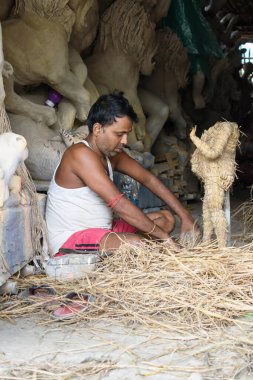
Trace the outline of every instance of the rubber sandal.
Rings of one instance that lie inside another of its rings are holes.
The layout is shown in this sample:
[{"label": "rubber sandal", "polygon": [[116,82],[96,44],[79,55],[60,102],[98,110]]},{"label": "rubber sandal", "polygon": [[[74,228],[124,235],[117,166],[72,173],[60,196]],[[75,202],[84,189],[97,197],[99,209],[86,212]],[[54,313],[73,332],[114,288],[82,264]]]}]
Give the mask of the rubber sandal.
[{"label": "rubber sandal", "polygon": [[59,303],[59,300],[56,299],[56,293],[54,289],[48,285],[44,285],[36,286],[35,285],[28,288],[21,292],[18,296],[18,298],[23,299],[30,299],[35,302],[35,301],[40,300],[45,300],[45,302],[43,302],[43,305],[51,305]]},{"label": "rubber sandal", "polygon": [[63,303],[63,304],[52,313],[52,317],[55,319],[63,320],[68,319],[70,319],[79,314],[85,311],[89,308],[89,303],[94,301],[94,297],[89,294],[84,292],[79,295],[79,294],[75,292],[70,292],[72,293],[67,294],[65,298],[68,300]]}]

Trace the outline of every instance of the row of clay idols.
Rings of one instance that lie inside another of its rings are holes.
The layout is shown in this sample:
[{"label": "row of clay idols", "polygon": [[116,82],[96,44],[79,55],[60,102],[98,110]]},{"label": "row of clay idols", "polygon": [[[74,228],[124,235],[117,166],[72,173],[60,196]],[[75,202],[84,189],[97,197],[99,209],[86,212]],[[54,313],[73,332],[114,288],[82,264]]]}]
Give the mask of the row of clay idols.
[{"label": "row of clay idols", "polygon": [[[233,180],[235,168],[234,160],[235,150],[238,141],[239,133],[237,124],[225,122],[217,124],[203,135],[201,142],[195,135],[195,129],[191,133],[191,139],[198,148],[195,152],[192,159],[193,171],[203,180],[207,196],[205,198],[205,206],[204,211],[206,219],[206,226],[204,220],[204,234],[208,239],[214,228],[224,220],[221,236],[219,238],[219,230],[215,231],[221,243],[225,243],[227,226],[224,217],[224,213],[222,209],[224,190],[228,190]],[[27,148],[26,141],[23,136],[10,133],[1,133],[0,140],[1,154],[0,161],[0,207],[8,199],[9,193],[9,187],[14,189],[20,187],[20,181],[18,177],[12,177],[18,164],[27,158]],[[4,105],[4,90],[2,81],[0,81],[0,119],[2,130],[4,132],[4,124],[6,123]],[[35,152],[38,153],[41,147],[45,166],[50,164],[52,158],[46,154],[50,152],[43,152],[43,147],[36,145],[36,138],[29,148],[31,153],[34,146],[36,146]],[[42,134],[47,128],[36,129],[39,123],[32,125],[27,125],[27,134]],[[0,68],[3,68],[3,62],[2,46],[0,46]],[[23,127],[29,118],[24,117]],[[46,141],[44,136],[44,147],[47,147]],[[213,209],[218,210],[218,213],[213,214]],[[58,159],[61,152],[57,151]],[[15,120],[15,116],[13,115],[11,121]],[[21,115],[17,115],[18,122]],[[212,158],[211,167],[210,166],[210,157]],[[221,172],[222,167],[225,173]],[[2,41],[0,34],[0,44]],[[51,140],[53,143],[53,135]],[[214,186],[214,181],[217,186]]]},{"label": "row of clay idols", "polygon": [[[137,92],[137,88],[139,81],[139,73],[150,74],[154,68],[153,59],[156,51],[155,34],[155,25],[151,19],[159,20],[167,14],[171,0],[165,0],[157,2],[131,0],[125,1],[117,0],[112,4],[101,2],[101,8],[110,5],[99,18],[99,5],[96,0],[83,1],[73,0],[63,2],[47,1],[42,3],[35,0],[18,1],[17,6],[10,13],[9,18],[2,22],[5,60],[4,81],[6,93],[6,109],[13,114],[26,116],[36,122],[56,130],[60,128],[68,129],[72,127],[76,119],[84,123],[91,105],[101,93],[112,91],[116,88],[123,91],[135,108],[140,120],[130,136],[130,146],[138,150],[144,150],[144,141],[146,137],[146,150],[150,150],[151,145],[146,128],[146,119]],[[57,110],[44,108],[42,99],[47,95],[40,88],[26,96],[19,91],[19,96],[14,90],[14,84],[38,86],[42,83],[47,84],[63,96],[64,98]],[[93,42],[99,29],[99,35],[91,53],[88,58],[83,61],[80,54],[86,51]]]},{"label": "row of clay idols", "polygon": [[[49,180],[59,159],[66,147],[61,139],[55,138],[61,127],[66,130],[84,123],[91,105],[101,93],[111,92],[115,89],[122,90],[136,111],[139,120],[129,137],[129,146],[135,151],[149,151],[168,118],[174,126],[176,136],[181,139],[186,138],[186,121],[181,109],[179,90],[186,88],[190,65],[187,53],[180,39],[168,28],[157,30],[153,21],[158,22],[166,15],[173,0],[154,1],[118,0],[112,2],[89,0],[49,1],[21,0],[2,23],[5,61],[3,74],[6,96],[5,103],[10,119],[13,131],[22,135],[26,138],[30,152],[28,166],[34,179]],[[196,72],[193,93],[194,104],[199,108],[205,104],[201,94],[205,78],[202,72]],[[56,108],[45,107],[44,103],[48,96],[49,89],[45,85],[49,86],[64,97]],[[227,64],[227,59],[215,66],[212,84]],[[24,86],[34,88],[27,93],[24,92]]]}]

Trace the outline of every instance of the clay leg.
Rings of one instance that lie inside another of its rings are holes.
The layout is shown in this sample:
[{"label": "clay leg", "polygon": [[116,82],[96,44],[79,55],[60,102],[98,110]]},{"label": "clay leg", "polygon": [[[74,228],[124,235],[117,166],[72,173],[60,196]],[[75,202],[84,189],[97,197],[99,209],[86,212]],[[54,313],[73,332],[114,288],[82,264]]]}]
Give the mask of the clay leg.
[{"label": "clay leg", "polygon": [[72,72],[68,71],[65,76],[64,80],[59,84],[54,83],[50,83],[51,87],[53,88],[68,99],[70,99],[75,107],[77,112],[77,118],[81,121],[85,121],[87,117],[90,107],[90,97],[88,92],[82,85],[77,77]]},{"label": "clay leg", "polygon": [[181,110],[179,104],[178,94],[176,95],[178,96],[169,98],[168,103],[167,102],[169,109],[169,119],[172,121],[175,128],[175,134],[177,138],[181,140],[186,138],[186,128],[187,124],[181,113]]},{"label": "clay leg", "polygon": [[209,85],[208,83],[208,88],[206,92],[206,99],[208,103],[211,102],[213,97],[214,91],[215,90],[218,78],[222,73],[222,71],[226,70],[229,66],[230,65],[229,61],[226,57],[218,60],[217,60],[211,70],[210,81]]},{"label": "clay leg", "polygon": [[150,147],[145,147],[150,149],[164,125],[168,117],[169,111],[168,106],[157,97],[150,92],[139,88],[138,94],[144,111],[147,116],[147,131],[150,137],[150,141],[151,145]]},{"label": "clay leg", "polygon": [[177,138],[182,139],[186,139],[186,122],[182,115],[181,109],[179,92],[178,83],[173,72],[168,70],[166,73],[166,82],[164,83],[165,101],[169,108],[169,113],[168,117],[172,122],[175,128],[175,134]]},{"label": "clay leg", "polygon": [[5,100],[5,105],[7,110],[15,114],[18,114],[26,116],[30,118],[36,122],[42,123],[44,125],[49,126],[53,125],[56,121],[56,115],[55,110],[46,106],[36,104],[18,95],[14,90],[13,70],[12,65],[5,61],[4,63],[3,78],[5,91],[6,95]]},{"label": "clay leg", "polygon": [[80,55],[74,48],[70,47],[69,48],[69,63],[71,70],[79,80],[80,84],[84,85],[85,82],[87,77],[87,68],[82,59]]},{"label": "clay leg", "polygon": [[87,77],[84,86],[85,84],[85,88],[89,91],[90,96],[90,100],[92,106],[98,98],[99,97],[99,93],[97,88],[90,78],[88,77]]},{"label": "clay leg", "polygon": [[193,94],[192,92],[193,100],[194,104],[196,109],[201,109],[205,107],[205,101],[203,97],[202,92],[204,87],[205,81],[205,75],[200,71],[199,71],[194,75],[193,80]]},{"label": "clay leg", "polygon": [[[138,123],[134,125],[134,131],[131,132],[128,139],[129,146],[134,150],[140,151],[140,152],[144,150],[144,139],[147,134],[146,127],[146,118],[143,112],[143,110],[140,102],[137,96],[133,96],[133,94],[129,93],[128,94],[126,90],[125,95],[129,102],[132,106],[138,117]],[[149,137],[148,135],[148,142],[149,143],[146,144],[150,146]]]},{"label": "clay leg", "polygon": [[73,127],[76,116],[76,109],[72,103],[65,98],[59,103],[58,107],[57,116],[57,122],[54,129],[55,131],[59,131],[61,129],[67,130],[72,128]]},{"label": "clay leg", "polygon": [[[66,98],[65,98],[59,103],[58,107],[57,118],[58,118],[57,125],[57,129],[63,129],[67,130],[73,127],[76,116],[77,111],[74,105]],[[75,49],[70,47],[69,50],[69,62],[71,70],[79,81],[82,87],[87,78],[87,69],[81,58],[79,53]]]},{"label": "clay leg", "polygon": [[220,21],[220,22],[225,28],[225,34],[230,35],[234,27],[238,21],[240,17],[239,15],[236,15],[232,13],[227,13]]}]

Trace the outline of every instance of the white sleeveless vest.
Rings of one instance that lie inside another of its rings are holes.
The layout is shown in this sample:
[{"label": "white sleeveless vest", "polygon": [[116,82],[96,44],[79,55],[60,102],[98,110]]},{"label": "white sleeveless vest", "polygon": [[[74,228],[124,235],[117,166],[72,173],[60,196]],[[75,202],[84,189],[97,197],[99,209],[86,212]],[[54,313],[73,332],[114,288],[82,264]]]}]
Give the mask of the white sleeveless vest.
[{"label": "white sleeveless vest", "polygon": [[[71,189],[64,188],[56,184],[55,177],[56,169],[48,190],[46,212],[46,221],[48,229],[50,247],[55,255],[63,244],[73,233],[90,228],[98,228],[111,229],[113,216],[111,210],[106,204],[102,198],[98,196],[95,192],[88,187],[86,187]],[[113,173],[111,164],[109,158],[106,156],[110,180],[111,179],[113,182]],[[80,141],[89,147],[88,142],[84,140]]]}]

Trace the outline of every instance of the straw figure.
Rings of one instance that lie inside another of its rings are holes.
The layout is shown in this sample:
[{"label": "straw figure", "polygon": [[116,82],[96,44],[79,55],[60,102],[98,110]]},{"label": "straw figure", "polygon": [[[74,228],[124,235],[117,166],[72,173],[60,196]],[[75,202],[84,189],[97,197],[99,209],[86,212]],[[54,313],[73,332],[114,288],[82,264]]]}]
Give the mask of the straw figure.
[{"label": "straw figure", "polygon": [[236,150],[239,140],[239,129],[237,123],[227,122],[218,122],[212,127],[205,131],[199,139],[196,135],[196,127],[191,130],[190,137],[197,148],[194,152],[191,159],[192,171],[200,178],[204,185],[203,212],[203,240],[207,241],[211,239],[213,232],[215,232],[219,246],[227,246],[227,224],[223,207],[225,191],[228,191],[234,181],[236,168],[235,157]]},{"label": "straw figure", "polygon": [[101,19],[98,38],[97,38],[93,54],[85,60],[88,70],[89,76],[96,86],[100,94],[112,92],[115,88],[123,92],[133,106],[138,116],[138,122],[129,136],[129,144],[131,148],[140,151],[144,151],[144,145],[149,136],[146,130],[146,120],[137,92],[140,72],[145,75],[150,75],[154,68],[154,57],[157,49],[155,37],[155,24],[150,21],[148,15],[140,4],[135,0],[116,0],[104,13]]}]

